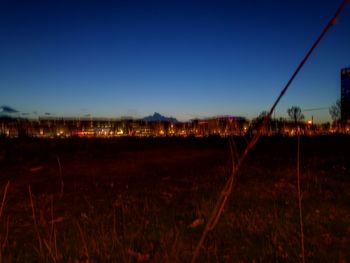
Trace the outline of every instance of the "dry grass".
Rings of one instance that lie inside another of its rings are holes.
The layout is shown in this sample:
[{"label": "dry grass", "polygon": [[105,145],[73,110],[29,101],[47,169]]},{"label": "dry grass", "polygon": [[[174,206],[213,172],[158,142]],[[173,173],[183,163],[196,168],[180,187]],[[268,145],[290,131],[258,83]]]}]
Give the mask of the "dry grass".
[{"label": "dry grass", "polygon": [[[233,166],[230,177],[224,186],[213,210],[212,211],[207,223],[197,244],[191,262],[195,263],[205,240],[210,231],[214,228],[221,216],[224,208],[231,193],[234,182],[243,162],[251,151],[255,146],[261,136],[263,131],[267,125],[277,105],[288,89],[291,84],[320,42],[331,27],[336,24],[336,20],[347,4],[350,0],[344,0],[335,14],[327,24],[319,35],[318,37],[299,64],[285,86],[284,86],[271,107],[268,113],[264,118],[260,126],[247,145],[240,155],[232,151],[232,144],[230,144],[231,148],[231,155]],[[299,204],[301,232],[302,259],[305,263],[304,250],[303,227],[302,221],[301,202],[300,191],[299,192]],[[299,150],[298,153],[298,189],[300,190],[299,169]],[[234,160],[237,160],[237,164],[234,166]],[[299,146],[299,140],[298,142],[298,148]]]},{"label": "dry grass", "polygon": [[[111,142],[59,141],[45,146],[46,141],[37,141],[29,147],[13,142],[13,148],[17,148],[25,158],[4,164],[0,169],[3,180],[1,184],[3,201],[0,225],[1,251],[2,262],[190,262],[196,244],[215,204],[213,201],[230,175],[231,162],[227,162],[230,151],[225,140],[203,140],[161,140],[147,141]],[[209,232],[198,260],[202,262],[269,262],[273,261],[296,262],[301,261],[300,244],[300,227],[298,203],[295,197],[298,187],[295,181],[295,150],[296,140],[292,138],[271,138],[260,141],[238,174],[236,187],[214,231]],[[350,201],[348,172],[350,160],[346,153],[350,143],[349,138],[324,137],[320,138],[301,138],[302,146],[300,167],[303,202],[303,217],[305,233],[305,262],[349,262]],[[57,153],[59,153],[62,166],[62,177],[65,183],[64,193],[61,199],[61,179],[57,177]],[[44,169],[31,173],[30,168],[39,163]],[[37,158],[38,148],[44,149],[45,153]],[[236,138],[237,149],[245,143]],[[30,153],[26,156],[22,149],[27,148]]]}]

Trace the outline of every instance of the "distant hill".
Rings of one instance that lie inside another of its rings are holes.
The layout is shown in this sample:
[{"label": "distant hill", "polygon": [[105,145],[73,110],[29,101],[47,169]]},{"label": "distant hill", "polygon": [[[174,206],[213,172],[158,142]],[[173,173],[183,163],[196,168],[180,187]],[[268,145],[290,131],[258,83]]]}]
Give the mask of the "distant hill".
[{"label": "distant hill", "polygon": [[2,105],[1,107],[0,105],[0,114],[10,114],[19,113],[18,111],[13,108],[9,106]]},{"label": "distant hill", "polygon": [[156,112],[154,114],[143,118],[144,121],[153,122],[174,122],[174,123],[178,122],[176,118],[171,117],[167,117],[163,116],[160,114]]}]

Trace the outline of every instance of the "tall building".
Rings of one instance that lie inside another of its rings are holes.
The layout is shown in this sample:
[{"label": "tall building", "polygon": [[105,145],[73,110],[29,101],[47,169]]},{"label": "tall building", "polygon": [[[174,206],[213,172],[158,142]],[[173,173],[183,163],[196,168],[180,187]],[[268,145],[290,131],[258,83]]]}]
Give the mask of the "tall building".
[{"label": "tall building", "polygon": [[342,121],[350,121],[350,67],[348,68],[341,69],[341,117]]}]

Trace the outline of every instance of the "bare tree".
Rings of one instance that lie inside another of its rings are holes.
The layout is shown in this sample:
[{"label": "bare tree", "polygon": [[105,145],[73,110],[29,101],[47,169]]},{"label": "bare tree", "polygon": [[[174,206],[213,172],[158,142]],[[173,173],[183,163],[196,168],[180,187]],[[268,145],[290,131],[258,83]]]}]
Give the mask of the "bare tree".
[{"label": "bare tree", "polygon": [[259,119],[263,119],[267,117],[266,116],[270,113],[269,112],[265,110],[261,112],[257,118]]},{"label": "bare tree", "polygon": [[330,114],[333,121],[334,122],[336,122],[340,120],[341,118],[341,103],[339,99],[329,108],[329,114]]},{"label": "bare tree", "polygon": [[253,122],[256,124],[261,124],[262,122],[269,113],[266,111],[262,111],[257,117],[253,119]]},{"label": "bare tree", "polygon": [[301,111],[301,108],[297,106],[292,106],[291,108],[287,109],[287,112],[291,120],[294,121],[295,124],[303,120],[304,118],[304,116]]},{"label": "bare tree", "polygon": [[[252,120],[252,125],[253,127],[251,128],[255,129],[259,129],[263,122],[266,117],[268,116],[269,112],[265,111],[261,111],[263,112],[260,112],[259,116]],[[269,128],[270,127],[265,127],[264,130],[265,133]],[[266,126],[269,126],[271,122],[269,119],[268,122]]]}]

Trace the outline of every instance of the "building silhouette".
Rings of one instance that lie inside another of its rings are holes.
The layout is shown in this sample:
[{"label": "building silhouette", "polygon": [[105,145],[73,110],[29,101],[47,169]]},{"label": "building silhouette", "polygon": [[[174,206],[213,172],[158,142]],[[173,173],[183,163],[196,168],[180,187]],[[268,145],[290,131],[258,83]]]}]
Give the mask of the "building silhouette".
[{"label": "building silhouette", "polygon": [[341,69],[341,119],[343,122],[347,122],[350,121],[350,66],[349,68],[345,68]]}]

